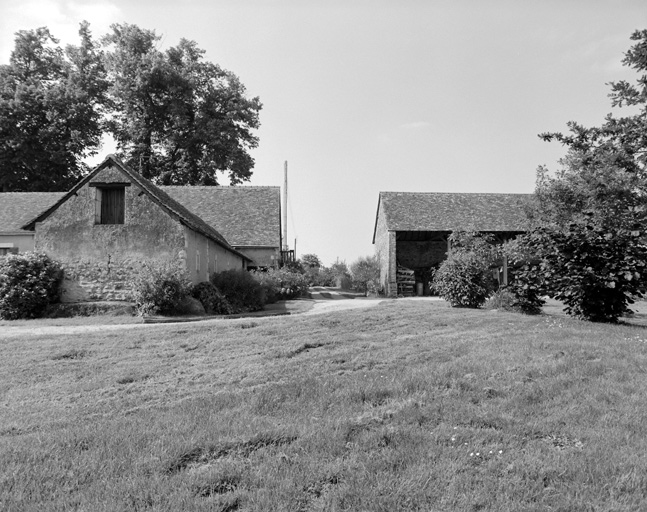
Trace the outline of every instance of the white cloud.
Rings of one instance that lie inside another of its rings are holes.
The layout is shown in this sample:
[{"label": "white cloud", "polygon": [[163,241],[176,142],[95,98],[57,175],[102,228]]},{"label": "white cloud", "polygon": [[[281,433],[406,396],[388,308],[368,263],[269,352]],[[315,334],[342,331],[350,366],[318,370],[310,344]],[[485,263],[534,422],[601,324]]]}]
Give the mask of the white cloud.
[{"label": "white cloud", "polygon": [[20,30],[28,30],[46,26],[55,37],[60,40],[62,46],[78,43],[78,29],[80,21],[87,20],[90,24],[90,29],[95,37],[105,34],[112,23],[120,21],[121,15],[121,10],[116,4],[109,0],[96,1],[88,0],[26,0],[1,7],[2,15],[0,22],[0,63],[7,63],[14,45],[14,33]]}]

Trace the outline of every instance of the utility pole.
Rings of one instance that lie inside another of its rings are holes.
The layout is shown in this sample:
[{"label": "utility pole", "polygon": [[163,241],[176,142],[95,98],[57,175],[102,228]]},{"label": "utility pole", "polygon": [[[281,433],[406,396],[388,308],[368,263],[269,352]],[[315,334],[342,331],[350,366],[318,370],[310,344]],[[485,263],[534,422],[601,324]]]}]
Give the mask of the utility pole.
[{"label": "utility pole", "polygon": [[289,251],[288,236],[287,216],[288,202],[288,164],[287,159],[284,164],[284,185],[283,208],[283,251]]}]

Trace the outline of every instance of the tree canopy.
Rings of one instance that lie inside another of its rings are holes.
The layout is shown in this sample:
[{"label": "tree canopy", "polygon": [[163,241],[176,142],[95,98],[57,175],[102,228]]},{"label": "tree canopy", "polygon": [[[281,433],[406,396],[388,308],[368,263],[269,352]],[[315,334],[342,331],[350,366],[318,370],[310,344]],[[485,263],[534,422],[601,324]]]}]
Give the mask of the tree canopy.
[{"label": "tree canopy", "polygon": [[80,30],[81,44],[62,49],[47,28],[18,32],[9,65],[0,67],[0,190],[65,190],[88,170],[82,159],[97,153],[103,134],[110,134],[116,142],[118,156],[146,177],[160,184],[218,185],[224,173],[232,185],[250,180],[255,162],[248,152],[257,146],[259,140],[253,133],[259,126],[259,113],[262,106],[258,98],[250,98],[237,76],[204,59],[204,52],[195,42],[184,39],[164,52],[158,49],[161,37],[152,31],[128,24],[115,24],[100,41],[93,40],[87,22],[82,22]]},{"label": "tree canopy", "polygon": [[631,107],[632,112],[625,116],[608,115],[601,126],[587,128],[575,122],[568,123],[569,133],[547,133],[539,135],[546,141],[560,141],[567,149],[567,154],[560,162],[560,167],[553,175],[545,168],[539,168],[536,187],[537,205],[530,213],[536,224],[536,229],[519,241],[520,254],[532,255],[534,261],[526,262],[517,275],[524,284],[516,287],[538,304],[543,293],[563,301],[568,314],[595,321],[614,322],[623,314],[629,311],[628,305],[647,291],[647,236],[645,224],[647,215],[647,30],[633,32],[631,39],[636,42],[625,55],[623,63],[641,73],[634,85],[624,81],[612,82],[610,96],[614,107]]},{"label": "tree canopy", "polygon": [[82,161],[84,157],[94,154],[101,139],[103,110],[107,85],[99,48],[93,40],[87,23],[82,23],[79,32],[81,42],[79,46],[69,46],[63,51],[47,28],[18,32],[9,65],[0,65],[0,191],[49,190],[66,190],[87,170]]}]

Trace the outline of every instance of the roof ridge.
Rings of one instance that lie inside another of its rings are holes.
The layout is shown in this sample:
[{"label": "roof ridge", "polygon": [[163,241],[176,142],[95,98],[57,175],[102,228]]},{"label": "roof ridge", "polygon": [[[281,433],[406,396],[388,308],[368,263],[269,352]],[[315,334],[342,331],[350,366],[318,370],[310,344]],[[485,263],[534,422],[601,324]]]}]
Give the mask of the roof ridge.
[{"label": "roof ridge", "polygon": [[199,189],[249,189],[272,188],[276,188],[280,189],[280,186],[276,185],[250,185],[228,186],[212,185],[214,186],[206,185],[156,185],[160,188],[176,188]]},{"label": "roof ridge", "polygon": [[534,195],[534,192],[526,193],[528,192],[512,192],[508,193],[500,192],[428,192],[430,191],[422,192],[415,192],[393,191],[380,191],[379,194],[396,194],[419,195],[500,195],[509,196],[530,195]]}]

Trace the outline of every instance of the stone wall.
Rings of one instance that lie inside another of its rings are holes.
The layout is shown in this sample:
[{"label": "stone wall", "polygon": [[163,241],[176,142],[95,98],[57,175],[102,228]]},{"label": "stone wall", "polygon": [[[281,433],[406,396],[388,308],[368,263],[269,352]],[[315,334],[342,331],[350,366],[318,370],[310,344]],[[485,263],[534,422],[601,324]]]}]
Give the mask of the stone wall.
[{"label": "stone wall", "polygon": [[374,242],[375,246],[375,253],[380,263],[380,283],[388,296],[395,296],[397,293],[396,276],[396,252],[395,231],[388,231],[381,202],[378,209]]},{"label": "stone wall", "polygon": [[[65,275],[62,300],[66,302],[105,300],[130,300],[133,280],[144,262],[160,262],[177,261],[185,247],[184,226],[174,220],[134,184],[125,188],[125,215],[124,224],[104,225],[95,223],[95,204],[97,189],[86,184],[82,187],[46,219],[35,227],[35,247],[63,264]],[[107,167],[94,177],[91,182],[125,182],[130,180],[119,169]]]}]

